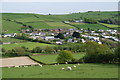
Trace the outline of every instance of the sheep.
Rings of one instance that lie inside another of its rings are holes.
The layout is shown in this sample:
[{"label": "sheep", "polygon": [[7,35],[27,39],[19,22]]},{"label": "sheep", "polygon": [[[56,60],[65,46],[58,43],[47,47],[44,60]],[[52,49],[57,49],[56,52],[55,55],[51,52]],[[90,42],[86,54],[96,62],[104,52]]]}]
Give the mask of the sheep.
[{"label": "sheep", "polygon": [[65,62],[65,64],[68,64],[68,62]]},{"label": "sheep", "polygon": [[7,67],[10,68],[12,67]]},{"label": "sheep", "polygon": [[27,67],[29,66],[25,66],[23,67]]},{"label": "sheep", "polygon": [[42,67],[42,65],[38,65],[41,67]]},{"label": "sheep", "polygon": [[74,68],[76,68],[76,65],[73,65]]},{"label": "sheep", "polygon": [[20,66],[16,66],[14,67],[18,67]]},{"label": "sheep", "polygon": [[72,68],[68,66],[67,68],[68,70],[72,70]]},{"label": "sheep", "polygon": [[80,65],[79,62],[78,65]]},{"label": "sheep", "polygon": [[56,64],[59,65],[59,64],[60,63]]},{"label": "sheep", "polygon": [[63,71],[65,68],[62,68]]}]

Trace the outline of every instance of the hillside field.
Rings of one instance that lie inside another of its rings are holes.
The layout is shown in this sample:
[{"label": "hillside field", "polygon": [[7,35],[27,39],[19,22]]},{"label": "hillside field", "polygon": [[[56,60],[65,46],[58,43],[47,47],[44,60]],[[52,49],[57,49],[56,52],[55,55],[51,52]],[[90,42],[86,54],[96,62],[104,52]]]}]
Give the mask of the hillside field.
[{"label": "hillside field", "polygon": [[111,24],[99,23],[107,27],[112,28],[118,28],[120,26]]},{"label": "hillside field", "polygon": [[72,26],[68,25],[61,22],[46,22],[41,21],[37,22],[28,22],[24,24],[29,25],[31,26],[38,29],[52,29],[65,28],[75,28]]},{"label": "hillside field", "polygon": [[89,29],[87,28],[95,30],[100,29],[106,30],[110,28],[107,28],[99,24],[86,24],[88,23],[84,24],[86,23],[82,24],[84,23],[80,24],[71,23],[74,27],[78,28]]},{"label": "hillside field", "polygon": [[38,43],[36,42],[25,42],[21,43],[9,44],[2,45],[2,47],[6,49],[6,50],[10,50],[15,48],[16,47],[22,47],[23,46],[29,48],[27,49],[32,49],[36,47],[42,47],[43,48],[47,46],[55,46],[51,44]]},{"label": "hillside field", "polygon": [[3,42],[21,42],[22,41],[23,43],[24,40],[17,39],[8,37],[4,38],[3,37],[0,41]]},{"label": "hillside field", "polygon": [[[118,12],[116,11],[110,11],[112,12],[108,11],[109,12],[105,11],[107,12],[88,12],[80,13],[76,13],[61,15],[44,15],[38,14],[22,13],[2,13],[2,20],[3,18],[2,23],[3,24],[2,27],[3,31],[6,31],[6,33],[19,33],[19,29],[21,29],[20,27],[23,25],[19,24],[18,24],[14,21],[20,22],[26,25],[33,26],[34,28],[47,29],[45,28],[49,29],[64,28],[70,28],[81,27],[80,25],[75,24],[74,23],[75,27],[67,24],[62,23],[63,21],[74,20],[82,19],[87,18],[93,19],[95,20],[106,19],[110,18],[111,19],[117,19],[118,17]],[[94,27],[91,27],[91,25],[87,26],[89,25],[82,25],[82,28],[84,28],[84,26],[86,26],[85,30],[86,28],[99,29],[97,28],[101,29],[105,29],[103,30],[110,29],[99,25],[98,23],[96,28],[93,24],[92,26]],[[6,21],[7,19],[12,20],[10,21]],[[115,27],[113,24],[112,27]],[[110,26],[108,25],[107,25],[108,27]]]}]

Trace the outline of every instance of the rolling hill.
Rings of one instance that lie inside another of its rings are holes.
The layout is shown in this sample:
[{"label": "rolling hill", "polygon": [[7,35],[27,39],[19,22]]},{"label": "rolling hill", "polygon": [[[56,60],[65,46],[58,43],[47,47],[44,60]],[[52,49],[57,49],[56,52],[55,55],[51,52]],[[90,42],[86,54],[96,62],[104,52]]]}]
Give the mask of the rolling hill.
[{"label": "rolling hill", "polygon": [[[76,13],[61,15],[44,15],[38,14],[22,13],[1,13],[2,15],[2,31],[6,33],[15,33],[13,32],[19,33],[19,29],[21,29],[21,27],[23,24],[31,26],[35,28],[46,29],[64,28],[75,28],[76,25],[74,26],[67,24],[63,23],[63,21],[74,20],[82,19],[84,18],[88,18],[96,20],[105,19],[117,19],[118,17],[118,12],[116,11],[112,11],[110,12],[90,12],[80,13]],[[99,26],[96,28],[100,27],[98,28],[103,29],[103,27]],[[87,28],[91,28],[89,24],[89,27],[87,24]],[[77,25],[77,27],[81,27],[79,26]],[[16,23],[19,22],[21,23]],[[118,25],[113,25],[116,26]],[[82,27],[84,27],[83,25]],[[94,28],[94,25],[93,26]]]}]

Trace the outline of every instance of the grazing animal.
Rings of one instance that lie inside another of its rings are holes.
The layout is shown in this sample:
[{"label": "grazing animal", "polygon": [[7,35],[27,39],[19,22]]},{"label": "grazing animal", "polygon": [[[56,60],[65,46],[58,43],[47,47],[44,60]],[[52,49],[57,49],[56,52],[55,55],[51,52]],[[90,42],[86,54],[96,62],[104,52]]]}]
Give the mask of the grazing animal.
[{"label": "grazing animal", "polygon": [[68,64],[68,62],[65,62],[65,64]]},{"label": "grazing animal", "polygon": [[78,65],[80,65],[79,62]]},{"label": "grazing animal", "polygon": [[63,71],[65,68],[62,68]]},{"label": "grazing animal", "polygon": [[72,66],[75,68],[76,68],[76,65]]},{"label": "grazing animal", "polygon": [[38,65],[41,67],[42,67],[42,65]]},{"label": "grazing animal", "polygon": [[7,67],[10,68],[12,67]]},{"label": "grazing animal", "polygon": [[58,64],[59,66],[59,63]]},{"label": "grazing animal", "polygon": [[20,66],[16,66],[14,67],[18,67]]},{"label": "grazing animal", "polygon": [[67,68],[68,70],[72,70],[72,68],[68,66]]}]

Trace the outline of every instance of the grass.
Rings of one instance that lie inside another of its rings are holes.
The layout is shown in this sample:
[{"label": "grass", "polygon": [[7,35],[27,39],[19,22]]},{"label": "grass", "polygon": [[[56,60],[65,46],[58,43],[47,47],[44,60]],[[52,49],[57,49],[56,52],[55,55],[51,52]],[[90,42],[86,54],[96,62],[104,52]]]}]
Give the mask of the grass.
[{"label": "grass", "polygon": [[[45,55],[35,56],[31,56],[31,58],[32,58],[43,63],[49,64],[56,63],[57,63],[56,60],[56,59],[58,55],[56,54],[52,54],[54,55]],[[83,57],[84,55],[84,53],[77,53],[73,55],[75,59],[79,59]]]},{"label": "grass", "polygon": [[110,28],[116,28],[120,26],[117,25],[109,24],[101,23],[99,23]]},{"label": "grass", "polygon": [[[3,30],[9,30],[5,33],[15,33],[13,32],[19,33],[19,31],[17,30],[19,30],[21,25],[19,24],[13,23],[15,22],[4,21],[4,19],[8,19],[17,21],[22,22],[29,25],[34,27],[37,28],[43,28],[41,29],[46,28],[52,29],[55,28],[73,28],[75,27],[62,23],[62,21],[72,20],[76,19],[80,19],[80,18],[82,19],[87,18],[96,19],[94,20],[106,19],[111,18],[109,19],[114,19],[118,18],[118,12],[116,11],[110,11],[108,12],[90,12],[80,13],[76,13],[64,15],[44,15],[36,14],[20,13],[2,13],[2,17],[3,21],[2,20],[3,27],[2,25]],[[78,24],[79,25],[75,24],[73,24],[77,27],[82,27]],[[100,29],[105,29],[105,30],[108,28],[104,28],[99,26]],[[91,28],[95,29],[97,27],[94,26]],[[35,22],[33,23],[27,23],[29,22]],[[81,28],[84,28],[84,24],[83,27]],[[86,28],[88,28],[87,26]],[[94,27],[95,27],[95,28],[93,28]]]},{"label": "grass", "polygon": [[40,43],[34,42],[25,42],[23,43],[10,44],[6,44],[1,46],[7,50],[10,50],[16,48],[14,47],[19,47],[23,46],[29,48],[27,49],[32,49],[36,47],[43,47],[43,48],[47,46],[55,46],[51,44]]},{"label": "grass", "polygon": [[106,30],[110,28],[107,28],[99,24],[71,24],[77,28],[89,29],[88,28],[95,30],[99,29]]},{"label": "grass", "polygon": [[47,29],[51,28],[49,25],[42,21],[38,22],[34,22],[24,23],[31,26],[35,28],[42,29]]},{"label": "grass", "polygon": [[75,28],[72,26],[68,25],[61,22],[49,22],[40,21],[36,22],[29,22],[25,23],[25,24],[33,26],[34,28],[43,29],[51,29],[64,28]]},{"label": "grass", "polygon": [[18,42],[23,41],[25,40],[14,39],[16,38],[5,37],[7,38],[2,38],[1,41],[4,42]]},{"label": "grass", "polygon": [[2,74],[3,72],[2,77],[5,78],[118,78],[118,67],[117,65],[107,64],[83,64],[77,65],[76,63],[77,68],[76,66],[76,68],[71,68],[74,69],[70,71],[66,70],[61,70],[62,67],[67,68],[67,66],[71,66],[71,67],[76,64],[60,64],[62,65],[43,65],[43,67],[35,66],[26,67],[14,68],[2,68]]},{"label": "grass", "polygon": [[46,22],[49,26],[57,28],[75,28],[72,26],[68,25],[61,22]]},{"label": "grass", "polygon": [[2,23],[2,31],[8,31],[4,33],[19,33],[18,29],[19,30],[21,26],[21,25],[14,22],[6,21],[3,20]]}]

